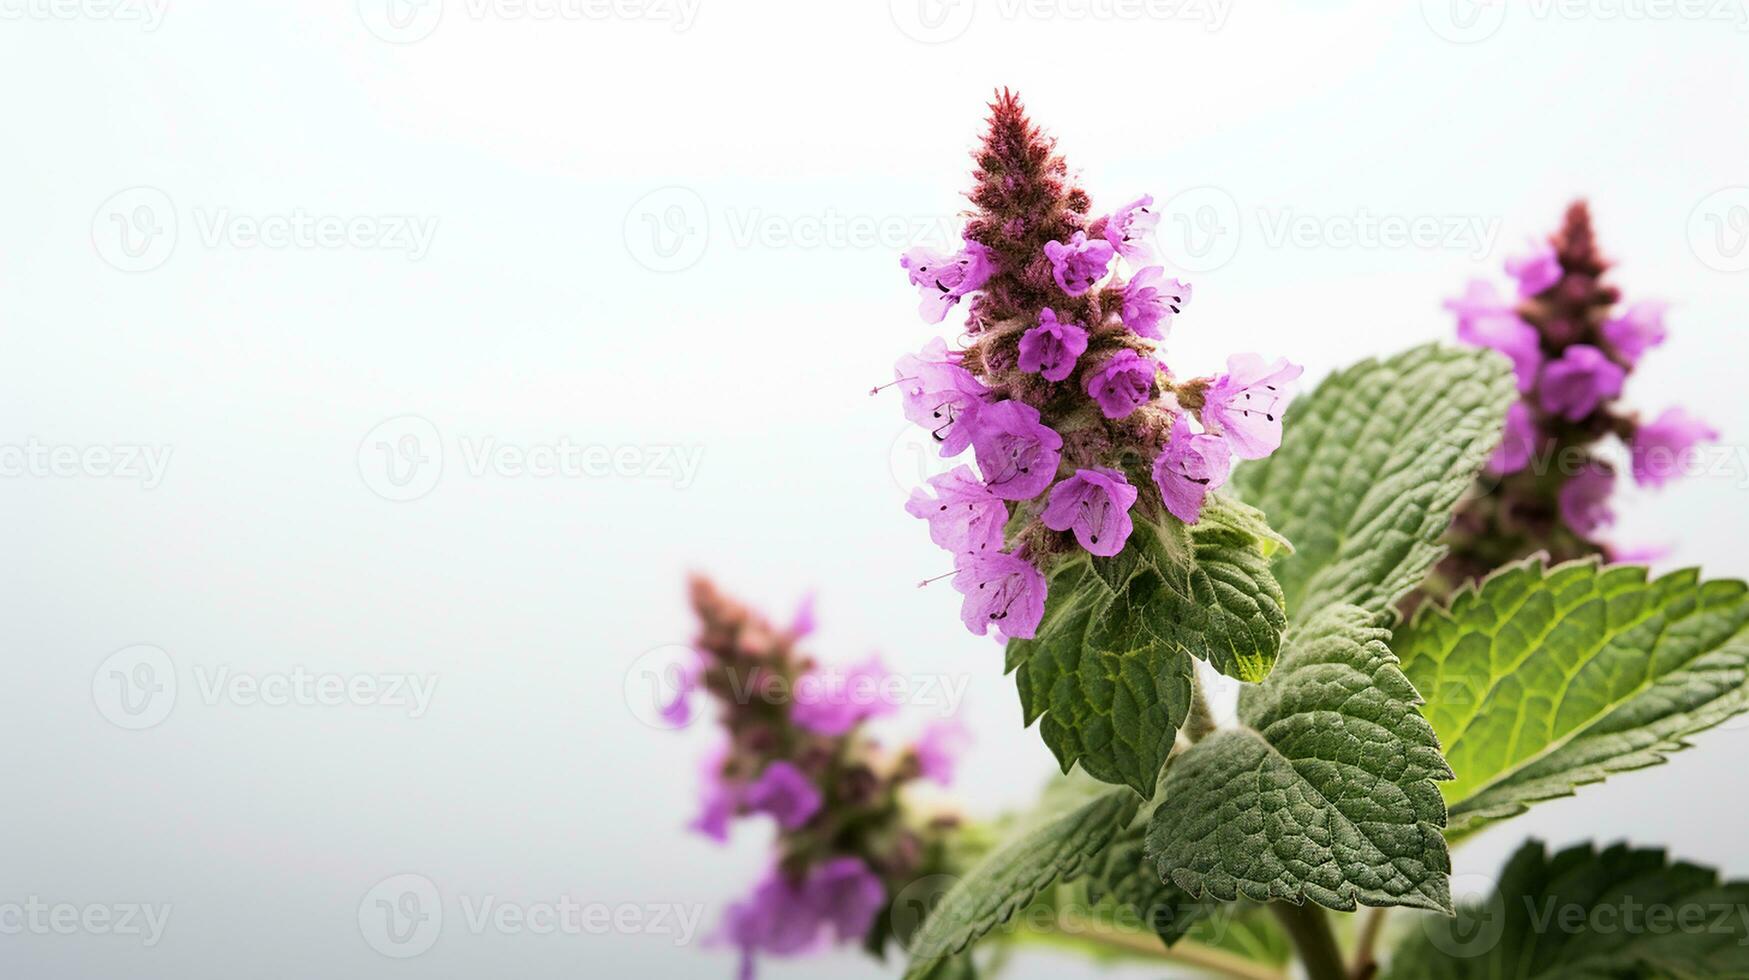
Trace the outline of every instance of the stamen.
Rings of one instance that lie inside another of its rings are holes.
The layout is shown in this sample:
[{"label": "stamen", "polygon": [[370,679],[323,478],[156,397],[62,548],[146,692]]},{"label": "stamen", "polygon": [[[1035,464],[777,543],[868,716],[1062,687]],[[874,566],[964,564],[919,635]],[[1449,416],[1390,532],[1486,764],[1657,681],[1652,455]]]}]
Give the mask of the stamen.
[{"label": "stamen", "polygon": [[932,583],[955,575],[958,571],[951,571],[918,582],[917,587],[922,588]]}]

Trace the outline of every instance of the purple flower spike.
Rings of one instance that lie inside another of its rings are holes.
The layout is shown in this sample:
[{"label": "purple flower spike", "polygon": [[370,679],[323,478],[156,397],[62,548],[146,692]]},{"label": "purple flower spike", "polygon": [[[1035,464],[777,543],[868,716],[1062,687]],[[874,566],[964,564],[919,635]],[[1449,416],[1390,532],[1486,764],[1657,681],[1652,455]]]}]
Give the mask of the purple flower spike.
[{"label": "purple flower spike", "polygon": [[1126,285],[1123,298],[1122,321],[1131,332],[1148,339],[1164,340],[1174,318],[1191,299],[1191,286],[1176,279],[1165,280],[1163,266],[1150,266],[1139,271]]},{"label": "purple flower spike", "polygon": [[1004,500],[1028,500],[1043,492],[1055,479],[1060,460],[1061,438],[1058,433],[1040,423],[1040,411],[1021,402],[1006,400],[980,409],[972,441],[978,466],[990,491]]},{"label": "purple flower spike", "polygon": [[933,722],[925,729],[914,747],[921,775],[943,786],[951,785],[959,758],[973,741],[969,730],[957,718]]},{"label": "purple flower spike", "polygon": [[999,552],[993,554],[969,556],[960,560],[953,581],[954,588],[963,595],[962,619],[969,630],[982,637],[993,625],[1002,636],[1021,639],[1032,638],[1042,617],[1047,586],[1044,577],[1027,561],[1007,553]]},{"label": "purple flower spike", "polygon": [[1684,459],[1698,443],[1718,440],[1719,432],[1680,408],[1669,408],[1652,422],[1640,425],[1632,438],[1632,471],[1636,484],[1659,488],[1682,473]]},{"label": "purple flower spike", "polygon": [[1077,324],[1060,322],[1053,310],[1048,307],[1041,310],[1039,325],[1027,330],[1019,340],[1019,367],[1024,371],[1039,373],[1047,380],[1059,382],[1067,378],[1072,371],[1078,358],[1087,348],[1088,332]]},{"label": "purple flower spike", "polygon": [[1103,415],[1109,419],[1123,419],[1150,400],[1155,373],[1154,363],[1138,355],[1134,350],[1126,348],[1119,351],[1105,362],[1097,371],[1086,377],[1086,390],[1099,406]]},{"label": "purple flower spike", "polygon": [[1154,200],[1151,195],[1144,195],[1114,212],[1106,224],[1103,234],[1115,251],[1134,266],[1146,265],[1156,260],[1151,238],[1159,222],[1159,215],[1152,207]]},{"label": "purple flower spike", "polygon": [[943,457],[958,455],[969,445],[976,413],[987,392],[985,386],[958,364],[958,356],[949,351],[944,340],[934,337],[919,354],[902,356],[895,364],[895,372],[902,395],[904,414],[908,420],[929,430],[939,443]]},{"label": "purple flower spike", "polygon": [[1167,510],[1184,522],[1194,524],[1200,517],[1200,512],[1207,493],[1223,485],[1228,477],[1231,453],[1226,441],[1212,434],[1190,432],[1187,416],[1180,415],[1175,418],[1169,441],[1154,464],[1153,475]]},{"label": "purple flower spike", "polygon": [[1631,364],[1636,363],[1645,352],[1663,343],[1668,336],[1663,321],[1667,306],[1665,302],[1652,300],[1635,303],[1623,315],[1609,319],[1602,325],[1602,333],[1610,345]]},{"label": "purple flower spike", "polygon": [[1548,413],[1560,415],[1570,421],[1578,421],[1593,413],[1602,401],[1613,398],[1620,393],[1626,374],[1623,368],[1612,361],[1597,347],[1582,344],[1569,347],[1559,359],[1549,364],[1544,370],[1539,393],[1542,407]]},{"label": "purple flower spike", "polygon": [[1552,244],[1545,242],[1532,247],[1532,251],[1524,255],[1508,258],[1505,263],[1506,272],[1518,280],[1520,297],[1533,296],[1549,288],[1561,279],[1563,272],[1557,253]]},{"label": "purple flower spike", "polygon": [[1615,516],[1608,504],[1614,481],[1614,472],[1596,461],[1585,465],[1562,486],[1558,495],[1558,505],[1562,520],[1574,532],[1587,538],[1601,528],[1613,522]]},{"label": "purple flower spike", "polygon": [[773,868],[749,898],[730,906],[725,913],[721,934],[713,939],[733,944],[741,951],[738,980],[754,980],[754,956],[759,953],[782,956],[797,954],[815,948],[822,923],[819,909],[805,888],[791,883],[780,868]]},{"label": "purple flower spike", "polygon": [[707,756],[701,771],[702,780],[701,807],[699,815],[689,824],[689,828],[719,843],[726,843],[729,836],[729,824],[738,806],[738,789],[723,778],[723,767],[730,749],[724,744]]},{"label": "purple flower spike", "polygon": [[821,793],[805,775],[791,763],[779,760],[769,764],[757,780],[746,789],[743,799],[749,810],[771,814],[784,830],[795,830],[805,825],[820,809],[822,802]]},{"label": "purple flower spike", "polygon": [[854,857],[838,857],[823,863],[812,872],[804,890],[820,921],[831,926],[836,941],[842,943],[862,940],[872,926],[875,916],[886,904],[886,890],[881,880],[861,859]]},{"label": "purple flower spike", "polygon": [[1458,315],[1461,330],[1464,324],[1479,317],[1510,313],[1511,307],[1500,295],[1492,282],[1482,279],[1473,279],[1468,282],[1464,295],[1445,301],[1444,306]]},{"label": "purple flower spike", "polygon": [[928,521],[931,539],[939,546],[957,555],[1002,550],[1004,542],[1003,527],[1009,517],[1004,503],[981,482],[969,467],[962,465],[927,481],[935,493],[934,498],[920,488],[913,491],[906,508],[912,515]]},{"label": "purple flower spike", "polygon": [[1527,392],[1534,386],[1544,360],[1540,338],[1536,330],[1511,311],[1460,319],[1458,334],[1460,340],[1474,346],[1491,348],[1507,356],[1513,363],[1519,392]]},{"label": "purple flower spike", "polygon": [[1051,264],[1055,281],[1068,296],[1080,296],[1105,276],[1114,252],[1113,246],[1103,240],[1089,240],[1085,232],[1076,231],[1067,245],[1055,240],[1047,243],[1043,251]]},{"label": "purple flower spike", "polygon": [[1524,401],[1514,401],[1507,409],[1502,442],[1487,464],[1488,471],[1496,475],[1505,475],[1524,469],[1534,456],[1538,435],[1528,407]]},{"label": "purple flower spike", "polygon": [[1233,454],[1242,459],[1259,459],[1267,456],[1280,446],[1282,438],[1282,413],[1295,382],[1304,369],[1281,358],[1268,362],[1254,352],[1229,356],[1227,374],[1217,377],[1207,391],[1205,403],[1200,412],[1200,420],[1209,432],[1225,437],[1231,445]]},{"label": "purple flower spike", "polygon": [[796,684],[791,706],[791,719],[797,726],[821,735],[841,736],[868,719],[896,714],[900,705],[883,692],[890,675],[878,656],[871,655],[868,659],[844,669],[818,668],[803,676]]},{"label": "purple flower spike", "polygon": [[965,295],[982,287],[988,280],[994,269],[988,250],[978,242],[969,242],[957,253],[950,255],[925,247],[912,248],[901,256],[901,266],[908,271],[910,283],[917,287],[922,298],[919,313],[927,323],[939,323],[950,309]]},{"label": "purple flower spike", "polygon": [[1041,518],[1045,526],[1057,531],[1072,531],[1081,547],[1095,556],[1110,557],[1120,553],[1132,531],[1132,521],[1128,512],[1137,500],[1138,491],[1128,483],[1121,472],[1108,468],[1081,469],[1053,488]]}]

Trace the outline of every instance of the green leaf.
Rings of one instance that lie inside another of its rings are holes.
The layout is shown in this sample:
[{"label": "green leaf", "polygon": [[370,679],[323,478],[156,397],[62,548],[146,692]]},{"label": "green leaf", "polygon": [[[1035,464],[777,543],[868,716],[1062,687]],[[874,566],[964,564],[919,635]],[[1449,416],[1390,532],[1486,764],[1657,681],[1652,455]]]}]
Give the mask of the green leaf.
[{"label": "green leaf", "polygon": [[1262,523],[1255,511],[1211,498],[1210,512],[1218,517],[1189,528],[1170,518],[1161,526],[1140,518],[1124,551],[1111,558],[1075,557],[1052,573],[1044,616],[1034,640],[1012,640],[1007,647],[1007,668],[1015,673],[1026,725],[1040,719],[1040,734],[1066,772],[1076,761],[1095,779],[1129,786],[1147,797],[1190,707],[1194,657],[1204,658],[1224,674],[1248,681],[1262,680],[1274,665],[1286,623],[1281,596],[1263,552],[1279,546],[1279,536],[1243,531],[1248,522]]},{"label": "green leaf", "polygon": [[1505,866],[1497,890],[1483,903],[1459,907],[1456,919],[1427,916],[1392,957],[1386,980],[1652,980],[1656,978],[1749,977],[1749,882],[1720,883],[1712,869],[1667,861],[1664,851],[1616,845],[1601,852],[1584,843],[1549,857],[1540,841],[1525,844]]},{"label": "green leaf", "polygon": [[1183,889],[1161,878],[1145,855],[1145,836],[1155,805],[1151,803],[1141,807],[1129,824],[1117,833],[1109,844],[1097,857],[1087,873],[1087,901],[1095,903],[1108,899],[1131,912],[1156,932],[1167,947],[1172,945],[1226,905],[1216,900],[1195,898]]},{"label": "green leaf", "polygon": [[1091,800],[1045,819],[1008,843],[994,850],[951,886],[930,911],[911,943],[911,961],[905,976],[914,980],[931,976],[942,962],[967,950],[977,940],[1004,923],[1053,883],[1073,879],[1106,847],[1116,833],[1133,819],[1141,800],[1127,788],[1106,789]]},{"label": "green leaf", "polygon": [[1524,811],[1531,802],[1572,794],[1577,786],[1600,781],[1613,772],[1655,765],[1686,744],[1684,739],[1749,707],[1749,590],[1738,580],[1702,581],[1692,568],[1648,581],[1645,568],[1582,561],[1546,568],[1540,558],[1507,566],[1453,598],[1449,611],[1428,605],[1397,631],[1392,644],[1409,679],[1431,699],[1425,711],[1444,746],[1457,778],[1444,786],[1454,835]]},{"label": "green leaf", "polygon": [[1449,856],[1442,832],[1446,811],[1434,780],[1451,778],[1432,730],[1416,710],[1420,700],[1385,643],[1391,633],[1375,625],[1380,617],[1356,606],[1329,607],[1292,632],[1280,663],[1267,682],[1241,692],[1238,717],[1247,727],[1216,732],[1175,758],[1163,782],[1163,798],[1155,813],[1146,844],[1160,874],[1194,895],[1224,899],[1311,901],[1338,910],[1353,910],[1357,904],[1449,910]]},{"label": "green leaf", "polygon": [[1382,362],[1368,360],[1328,378],[1286,409],[1284,443],[1271,457],[1239,466],[1232,483],[1240,497],[1263,510],[1295,545],[1295,554],[1277,559],[1275,570],[1295,622],[1304,621],[1329,604],[1346,603],[1383,613],[1420,583],[1444,552],[1438,542],[1448,526],[1455,505],[1499,440],[1505,411],[1517,394],[1509,364],[1498,353],[1424,345]]}]

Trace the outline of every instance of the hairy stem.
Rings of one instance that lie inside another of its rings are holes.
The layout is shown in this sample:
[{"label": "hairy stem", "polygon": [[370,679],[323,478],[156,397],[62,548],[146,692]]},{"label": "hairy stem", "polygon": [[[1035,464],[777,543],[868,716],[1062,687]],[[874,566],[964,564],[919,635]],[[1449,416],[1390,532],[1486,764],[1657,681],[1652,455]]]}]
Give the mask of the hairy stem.
[{"label": "hairy stem", "polygon": [[1347,980],[1348,975],[1329,920],[1323,908],[1309,901],[1301,905],[1284,902],[1271,902],[1268,907],[1287,931],[1306,970],[1309,980]]},{"label": "hairy stem", "polygon": [[1370,909],[1363,922],[1356,944],[1349,973],[1350,980],[1371,980],[1377,974],[1378,964],[1374,952],[1388,909],[1384,907]]},{"label": "hairy stem", "polygon": [[1192,671],[1192,702],[1184,728],[1185,735],[1193,744],[1214,731],[1216,726],[1204,690],[1199,672]]},{"label": "hairy stem", "polygon": [[1181,941],[1169,948],[1156,935],[1121,930],[1097,923],[1069,912],[1059,913],[1055,930],[1057,934],[1129,954],[1172,962],[1221,976],[1243,980],[1287,980],[1282,973],[1229,952],[1189,941]]}]

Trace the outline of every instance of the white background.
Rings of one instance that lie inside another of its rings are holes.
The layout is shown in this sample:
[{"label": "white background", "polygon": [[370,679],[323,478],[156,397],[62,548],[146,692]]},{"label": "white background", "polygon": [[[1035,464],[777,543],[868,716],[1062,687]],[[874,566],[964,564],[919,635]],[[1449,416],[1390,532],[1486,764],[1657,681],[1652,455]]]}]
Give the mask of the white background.
[{"label": "white background", "polygon": [[[17,976],[730,976],[731,956],[650,932],[543,936],[469,931],[459,901],[704,905],[705,930],[761,870],[768,828],[749,820],[726,850],[685,832],[708,731],[656,731],[628,703],[628,675],[644,651],[690,638],[681,575],[703,569],[782,616],[806,590],[820,593],[819,653],[839,661],[879,649],[895,669],[970,678],[965,710],[979,738],[957,789],[978,814],[1025,802],[1053,765],[1035,733],[1023,731],[996,645],[964,633],[951,589],[913,587],[945,563],[901,505],[916,468],[895,400],[865,394],[930,335],[895,259],[911,233],[962,206],[969,159],[993,87],[1016,86],[1105,208],[1147,191],[1224,220],[1166,224],[1203,257],[1167,358],[1181,374],[1214,370],[1233,350],[1288,355],[1309,375],[1451,333],[1439,301],[1554,224],[1569,197],[1588,194],[1627,296],[1670,299],[1672,340],[1635,374],[1629,398],[1649,411],[1686,404],[1742,445],[1749,250],[1749,36],[1734,2],[1721,21],[1614,3],[1477,7],[1313,0],[1165,9],[810,2],[648,4],[590,20],[448,0],[395,31],[383,5],[177,1],[150,24],[107,16],[108,4],[0,0],[0,65],[7,150],[0,204],[0,444],[170,450],[162,481],[42,470],[0,478],[3,537],[0,902],[170,903],[173,919],[158,945],[116,935],[0,934],[0,971]],[[1522,837],[1633,839],[1749,876],[1739,729],[1710,733],[1670,764],[1545,804],[1462,848],[1459,872],[1490,872]],[[1744,467],[1622,502],[1624,542],[1679,542],[1676,560],[1742,576]],[[463,448],[490,437],[505,445],[680,446],[703,454],[690,483],[645,473],[567,478],[470,473]],[[293,672],[435,675],[429,711],[378,704],[265,704],[203,696],[201,678]],[[445,924],[429,952],[386,959],[361,934],[360,905],[377,882],[402,872],[426,876],[443,896]],[[99,665],[135,643],[164,650],[179,685],[169,716],[144,731],[110,723]],[[1498,236],[1461,248],[1347,244],[1341,230],[1363,216],[1484,223]],[[421,430],[444,457],[442,475],[421,499],[397,503],[376,443]],[[353,242],[250,245],[248,224],[301,214],[361,221]],[[384,215],[437,223],[423,255],[368,238]],[[880,974],[849,953],[766,968],[768,977]],[[1034,956],[1016,974],[1063,976],[1094,968]],[[885,237],[806,236],[887,224]],[[1281,220],[1327,230],[1281,242]],[[431,428],[367,433],[405,415]]]}]

